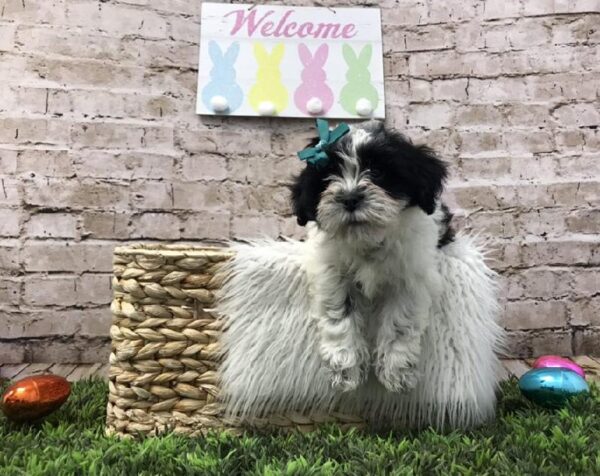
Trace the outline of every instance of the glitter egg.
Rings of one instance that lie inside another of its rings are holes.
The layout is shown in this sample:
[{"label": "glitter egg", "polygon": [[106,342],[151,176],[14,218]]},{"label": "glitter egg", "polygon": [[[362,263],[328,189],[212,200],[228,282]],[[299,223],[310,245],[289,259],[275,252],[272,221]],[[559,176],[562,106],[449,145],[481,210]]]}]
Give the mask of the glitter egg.
[{"label": "glitter egg", "polygon": [[554,355],[547,355],[538,358],[534,363],[532,367],[535,368],[551,368],[555,367],[567,369],[571,370],[579,374],[583,378],[585,378],[585,373],[583,369],[578,365],[569,359]]}]

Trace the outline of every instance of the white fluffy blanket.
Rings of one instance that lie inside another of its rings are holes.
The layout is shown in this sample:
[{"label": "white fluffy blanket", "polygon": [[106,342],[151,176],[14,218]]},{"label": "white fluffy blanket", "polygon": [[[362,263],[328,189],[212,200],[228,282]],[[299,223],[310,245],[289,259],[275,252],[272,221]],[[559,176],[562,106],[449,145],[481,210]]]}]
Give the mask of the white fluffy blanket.
[{"label": "white fluffy blanket", "polygon": [[502,330],[496,323],[497,308],[495,274],[484,264],[484,251],[469,236],[458,236],[455,242],[442,249],[439,264],[444,281],[444,289],[423,339],[420,367],[421,377],[417,388],[405,395],[387,392],[373,375],[356,391],[340,394],[331,389],[317,351],[317,337],[304,265],[309,248],[304,241],[268,241],[233,245],[236,254],[228,266],[226,282],[221,290],[218,311],[228,322],[223,341],[225,354],[220,373],[222,394],[229,413],[246,420],[271,414],[296,413],[312,414],[335,411],[360,416],[376,427],[420,427],[431,425],[437,428],[464,428],[482,423],[494,417],[499,363],[496,353],[502,337]]}]

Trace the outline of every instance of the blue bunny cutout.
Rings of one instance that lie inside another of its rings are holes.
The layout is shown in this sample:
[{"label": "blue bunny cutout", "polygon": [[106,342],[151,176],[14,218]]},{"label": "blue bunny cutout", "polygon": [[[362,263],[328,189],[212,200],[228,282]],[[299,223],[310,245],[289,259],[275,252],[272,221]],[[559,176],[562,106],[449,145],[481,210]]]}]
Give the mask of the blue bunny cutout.
[{"label": "blue bunny cutout", "polygon": [[240,48],[238,42],[233,42],[229,47],[224,54],[218,44],[214,41],[210,41],[208,46],[209,48],[209,53],[213,66],[210,72],[210,82],[202,89],[202,100],[207,109],[213,110],[213,106],[211,102],[212,98],[216,96],[222,96],[227,100],[228,106],[228,112],[232,112],[241,106],[243,99],[243,91],[236,81],[236,73],[234,65],[238,57]]}]

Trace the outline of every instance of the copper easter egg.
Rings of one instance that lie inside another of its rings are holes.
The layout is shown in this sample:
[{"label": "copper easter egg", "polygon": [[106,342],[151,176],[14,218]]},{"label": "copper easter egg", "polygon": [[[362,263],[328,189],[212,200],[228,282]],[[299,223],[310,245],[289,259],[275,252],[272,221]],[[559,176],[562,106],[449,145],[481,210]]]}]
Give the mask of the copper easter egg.
[{"label": "copper easter egg", "polygon": [[65,378],[53,375],[39,375],[25,378],[14,383],[3,394],[1,403],[2,409],[7,418],[14,421],[32,421],[47,415],[58,409],[68,398],[70,394],[70,384]]}]

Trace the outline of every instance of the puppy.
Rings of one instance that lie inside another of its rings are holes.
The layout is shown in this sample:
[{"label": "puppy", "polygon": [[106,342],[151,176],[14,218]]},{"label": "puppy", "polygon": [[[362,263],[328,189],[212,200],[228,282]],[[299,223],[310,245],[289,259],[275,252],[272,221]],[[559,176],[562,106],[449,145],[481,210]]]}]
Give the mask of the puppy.
[{"label": "puppy", "polygon": [[418,384],[417,366],[421,351],[421,336],[427,326],[440,283],[437,264],[438,248],[452,241],[451,216],[439,199],[447,173],[447,166],[427,147],[414,145],[399,133],[385,128],[380,121],[371,121],[350,127],[350,132],[332,144],[322,147],[328,156],[324,163],[308,164],[291,185],[293,210],[300,225],[309,225],[308,241],[311,256],[307,265],[316,310],[320,355],[330,374],[332,385],[343,391],[353,390],[364,381],[372,367],[377,378],[386,389],[392,392],[407,392]]}]

